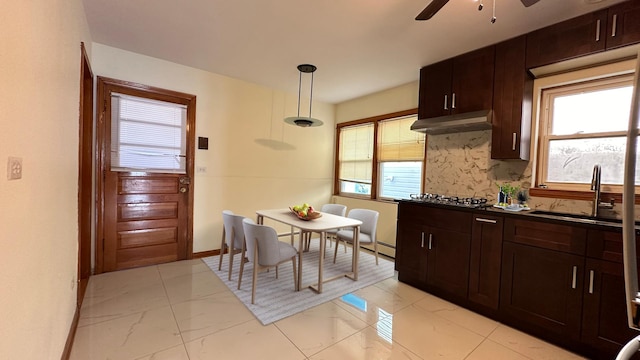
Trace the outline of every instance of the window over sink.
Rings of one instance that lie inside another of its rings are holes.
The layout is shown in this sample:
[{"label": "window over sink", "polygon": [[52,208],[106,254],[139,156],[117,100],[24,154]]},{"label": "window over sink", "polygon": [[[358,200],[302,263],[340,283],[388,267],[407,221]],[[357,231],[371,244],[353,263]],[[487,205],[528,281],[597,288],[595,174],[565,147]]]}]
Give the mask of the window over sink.
[{"label": "window over sink", "polygon": [[[593,167],[597,164],[601,166],[603,189],[610,192],[620,192],[624,173],[624,160],[626,148],[626,137],[629,120],[633,88],[633,74],[628,71],[607,73],[602,69],[604,73],[598,76],[585,76],[583,72],[578,72],[574,75],[563,75],[565,81],[557,80],[558,84],[541,88],[538,136],[538,154],[536,180],[537,185],[550,189],[584,191],[590,190]],[[640,167],[636,172],[636,184],[640,184]],[[566,82],[566,77],[575,79]]]}]

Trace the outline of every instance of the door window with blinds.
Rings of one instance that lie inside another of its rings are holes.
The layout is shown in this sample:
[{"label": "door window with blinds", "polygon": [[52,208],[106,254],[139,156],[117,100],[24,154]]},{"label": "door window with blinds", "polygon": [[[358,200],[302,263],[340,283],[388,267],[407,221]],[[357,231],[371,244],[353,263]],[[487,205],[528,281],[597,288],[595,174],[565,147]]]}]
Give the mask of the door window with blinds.
[{"label": "door window with blinds", "polygon": [[111,171],[136,171],[174,173],[186,173],[186,145],[187,109],[184,105],[113,93],[111,99]]},{"label": "door window with blinds", "polygon": [[[339,163],[337,176],[339,180],[340,194],[346,195],[365,196],[372,198],[391,199],[405,199],[410,198],[410,194],[421,193],[425,150],[425,135],[411,130],[410,126],[418,118],[414,115],[396,117],[386,117],[382,116],[369,121],[357,120],[353,125],[345,124],[339,127]],[[373,192],[373,184],[378,184]]]}]

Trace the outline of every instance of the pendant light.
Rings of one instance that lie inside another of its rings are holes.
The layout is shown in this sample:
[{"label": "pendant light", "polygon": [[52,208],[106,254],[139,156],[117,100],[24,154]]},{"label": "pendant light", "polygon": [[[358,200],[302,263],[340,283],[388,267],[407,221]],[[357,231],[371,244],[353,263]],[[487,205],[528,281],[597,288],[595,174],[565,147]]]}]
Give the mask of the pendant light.
[{"label": "pendant light", "polygon": [[[316,71],[317,67],[313,65],[309,64],[302,64],[297,66],[297,68],[299,71],[299,81],[298,104],[298,112],[296,117],[288,117],[284,119],[285,123],[302,127],[311,127],[320,126],[324,123],[322,121],[311,117],[312,100],[313,88],[313,73]],[[310,73],[311,75],[310,89],[309,112],[309,116],[307,117],[300,116],[300,105],[301,91],[302,73]]]}]

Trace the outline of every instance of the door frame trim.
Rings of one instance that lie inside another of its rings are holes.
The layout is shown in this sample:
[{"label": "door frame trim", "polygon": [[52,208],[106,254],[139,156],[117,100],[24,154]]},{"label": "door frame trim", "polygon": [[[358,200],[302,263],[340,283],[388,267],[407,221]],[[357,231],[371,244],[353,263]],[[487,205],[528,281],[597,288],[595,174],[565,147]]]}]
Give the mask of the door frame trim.
[{"label": "door frame trim", "polygon": [[[187,176],[193,179],[194,171],[195,143],[196,96],[189,94],[150,86],[138,83],[97,76],[96,121],[96,211],[97,218],[96,233],[96,248],[95,275],[104,272],[104,227],[105,183],[107,147],[105,137],[110,131],[107,127],[105,119],[107,102],[112,92],[116,92],[135,95],[139,94],[159,100],[172,101],[179,99],[181,103],[187,105],[187,134],[188,138],[186,172]],[[189,199],[187,219],[187,244],[186,259],[193,259],[193,216],[194,194],[193,185],[188,195]]]}]

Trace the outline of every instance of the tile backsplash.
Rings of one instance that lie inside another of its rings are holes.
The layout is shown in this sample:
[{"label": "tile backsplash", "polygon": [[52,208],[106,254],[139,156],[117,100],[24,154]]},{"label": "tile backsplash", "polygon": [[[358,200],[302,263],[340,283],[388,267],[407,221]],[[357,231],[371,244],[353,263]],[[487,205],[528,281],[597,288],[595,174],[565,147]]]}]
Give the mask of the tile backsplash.
[{"label": "tile backsplash", "polygon": [[[435,135],[428,135],[427,142],[426,187],[424,192],[446,194],[464,197],[474,196],[479,197],[486,197],[491,204],[497,201],[498,184],[507,182],[522,189],[529,189],[533,183],[532,174],[532,162],[517,160],[492,160],[490,155],[491,145],[491,130]],[[592,201],[586,201],[532,197],[527,201],[530,207],[536,209],[579,214],[590,214]],[[622,209],[618,202],[612,210],[603,210],[601,215],[620,218]],[[640,207],[636,207],[636,218],[639,219]]]}]

